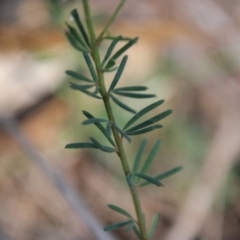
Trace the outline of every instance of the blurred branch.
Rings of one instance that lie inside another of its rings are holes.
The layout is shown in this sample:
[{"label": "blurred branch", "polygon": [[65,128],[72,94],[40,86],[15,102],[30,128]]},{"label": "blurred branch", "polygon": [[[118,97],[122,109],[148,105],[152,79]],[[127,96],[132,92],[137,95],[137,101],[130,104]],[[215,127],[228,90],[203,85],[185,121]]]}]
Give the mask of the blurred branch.
[{"label": "blurred branch", "polygon": [[190,240],[195,238],[199,233],[206,220],[219,189],[222,185],[227,177],[233,165],[240,148],[240,119],[239,104],[240,100],[239,87],[234,81],[232,82],[228,79],[230,81],[226,81],[227,86],[218,82],[214,92],[210,90],[212,94],[218,94],[214,96],[223,107],[223,111],[218,123],[218,128],[210,146],[208,154],[206,158],[205,164],[200,172],[199,177],[193,185],[183,205],[179,215],[173,228],[166,237],[165,240]]},{"label": "blurred branch", "polygon": [[115,240],[116,238],[109,234],[104,232],[102,226],[95,217],[85,205],[80,197],[69,183],[63,178],[64,174],[59,170],[52,166],[41,154],[35,147],[28,138],[25,133],[21,130],[19,125],[17,121],[13,119],[1,119],[0,124],[3,128],[18,144],[29,157],[31,161],[35,163],[44,173],[57,189],[66,200],[77,215],[81,219],[83,219],[97,240]]}]

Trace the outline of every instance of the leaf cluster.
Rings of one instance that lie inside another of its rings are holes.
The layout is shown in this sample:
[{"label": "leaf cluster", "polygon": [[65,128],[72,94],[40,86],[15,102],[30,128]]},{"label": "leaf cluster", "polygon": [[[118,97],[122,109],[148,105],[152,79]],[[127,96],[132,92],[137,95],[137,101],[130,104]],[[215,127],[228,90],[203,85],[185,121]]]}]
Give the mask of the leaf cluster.
[{"label": "leaf cluster", "polygon": [[[104,231],[110,231],[117,230],[117,229],[125,227],[125,231],[127,232],[133,230],[136,235],[141,239],[141,236],[138,224],[137,223],[137,222],[128,211],[125,210],[118,206],[111,204],[109,204],[108,207],[112,210],[126,217],[127,219],[124,221],[119,222],[109,225],[104,228]],[[159,215],[157,214],[156,213],[152,221],[151,226],[148,232],[148,236],[150,239],[153,235],[156,229],[159,219]]]},{"label": "leaf cluster", "polygon": [[[127,63],[129,57],[124,53],[137,42],[139,38],[128,38],[121,36],[116,37],[107,35],[107,30],[118,12],[124,1],[122,0],[119,6],[115,11],[111,19],[94,43],[89,26],[87,31],[76,9],[70,12],[74,22],[74,26],[66,22],[66,37],[73,48],[82,54],[89,72],[87,77],[81,73],[71,70],[67,70],[66,73],[72,80],[70,83],[70,88],[81,92],[93,98],[103,100],[106,107],[106,101],[110,100],[124,110],[133,114],[124,126],[119,126],[114,119],[109,118],[107,119],[96,117],[86,110],[82,111],[86,119],[81,123],[84,125],[94,125],[103,135],[107,140],[110,146],[103,144],[93,137],[89,137],[89,142],[79,142],[67,144],[65,148],[72,149],[97,149],[109,153],[117,153],[120,157],[120,151],[118,139],[122,140],[124,139],[131,143],[131,137],[144,134],[163,127],[159,122],[173,113],[170,109],[163,111],[152,117],[146,119],[146,115],[162,105],[165,100],[158,100],[143,108],[138,112],[134,109],[121,101],[120,97],[134,98],[139,100],[156,97],[156,94],[147,93],[148,88],[144,86],[133,86],[117,87]],[[145,161],[142,160],[148,141],[145,137],[141,143],[137,152],[132,169],[126,175],[126,180],[130,188],[136,190],[137,187],[143,187],[152,184],[159,187],[164,186],[161,181],[180,171],[183,167],[179,166],[154,176],[150,176],[148,172],[157,156],[161,144],[161,140],[157,139]],[[129,212],[113,204],[107,206],[112,210],[119,213],[128,219],[124,221],[115,223],[104,228],[105,231],[112,231],[124,227],[127,232],[131,230],[141,239],[142,230],[139,223],[139,217],[136,221]],[[102,60],[97,64],[94,55],[94,44],[100,44],[104,40],[111,41]],[[115,73],[108,90],[103,90],[100,74],[105,74],[109,72],[115,72]],[[153,236],[159,220],[158,214],[156,214],[153,219],[152,223],[147,235],[149,239]],[[125,43],[121,48],[117,49],[118,44],[122,41]],[[143,116],[145,120],[138,122]],[[141,212],[140,218],[144,218]],[[116,65],[119,59],[119,66]]]}]

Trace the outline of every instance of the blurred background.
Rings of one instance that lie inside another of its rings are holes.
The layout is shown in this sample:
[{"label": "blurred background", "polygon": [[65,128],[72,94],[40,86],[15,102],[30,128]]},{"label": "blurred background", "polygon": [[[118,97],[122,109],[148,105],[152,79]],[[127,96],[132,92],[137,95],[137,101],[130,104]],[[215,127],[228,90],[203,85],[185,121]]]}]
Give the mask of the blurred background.
[{"label": "blurred background", "polygon": [[[155,212],[161,216],[155,235],[155,239],[176,240],[240,240],[240,234],[240,93],[240,0],[224,0],[128,0],[111,29],[112,34],[132,37],[140,36],[139,42],[128,51],[129,59],[127,66],[119,85],[145,85],[149,87],[149,92],[157,94],[158,98],[167,100],[160,110],[173,109],[175,113],[163,121],[164,128],[148,135],[147,155],[157,138],[162,140],[162,145],[152,170],[152,174],[158,174],[179,165],[184,166],[183,171],[163,181],[165,188],[148,187],[139,190],[148,226]],[[64,36],[64,22],[69,20],[71,9],[77,8],[82,12],[80,0],[0,0],[0,162],[0,240],[37,240],[44,239],[81,240],[102,239],[95,237],[87,220],[66,201],[66,193],[51,177],[51,171],[59,171],[61,177],[71,186],[75,195],[87,211],[86,216],[91,213],[103,226],[125,219],[107,209],[107,204],[112,203],[132,212],[133,208],[119,161],[114,154],[103,154],[96,150],[92,151],[65,150],[65,145],[72,142],[85,141],[90,135],[101,139],[101,135],[94,126],[82,127],[81,122],[85,119],[81,110],[88,110],[96,116],[105,117],[105,111],[101,102],[88,97],[69,88],[69,79],[65,74],[65,69],[86,72],[86,66],[80,54],[71,48]],[[90,0],[97,33],[118,4],[118,0]],[[132,163],[142,137],[134,137],[131,146],[126,143],[126,150]],[[121,126],[132,116],[113,104],[119,125]],[[125,103],[138,110],[152,101],[122,99]],[[136,239],[133,234],[122,230],[114,232],[110,239]],[[47,169],[52,168],[49,174],[43,171],[44,167],[37,165],[39,154],[45,157]],[[108,74],[106,78],[108,86],[113,75]],[[106,50],[107,44],[102,46],[102,50]],[[35,152],[29,153],[30,147]]]}]

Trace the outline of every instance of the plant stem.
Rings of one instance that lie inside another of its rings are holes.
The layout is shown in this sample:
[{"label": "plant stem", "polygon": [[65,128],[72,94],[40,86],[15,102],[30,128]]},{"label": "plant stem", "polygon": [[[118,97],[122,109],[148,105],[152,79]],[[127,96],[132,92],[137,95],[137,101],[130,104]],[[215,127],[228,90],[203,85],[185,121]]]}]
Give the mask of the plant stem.
[{"label": "plant stem", "polygon": [[[94,30],[91,16],[89,7],[88,0],[83,0],[84,11],[87,25],[90,37],[92,49],[92,56],[95,63],[99,84],[100,89],[100,93],[102,97],[108,117],[109,121],[116,123],[110,102],[109,96],[107,92],[104,80],[104,76],[103,72],[101,68],[101,62],[96,39]],[[150,240],[147,236],[145,224],[140,202],[135,186],[129,186],[132,197],[137,217],[137,221],[141,234],[142,240]],[[112,127],[113,135],[116,142],[117,148],[117,153],[121,161],[124,172],[126,177],[131,174],[131,172],[127,159],[123,146],[121,137],[120,136],[116,129]],[[126,0],[122,0],[120,4],[112,16],[109,22],[103,31],[102,36],[114,19],[125,1]]]},{"label": "plant stem", "polygon": [[120,10],[123,6],[126,1],[127,0],[121,0],[121,1],[110,18],[104,28],[100,34],[97,39],[97,41],[100,41],[101,39],[107,31],[115,19],[118,14]]}]

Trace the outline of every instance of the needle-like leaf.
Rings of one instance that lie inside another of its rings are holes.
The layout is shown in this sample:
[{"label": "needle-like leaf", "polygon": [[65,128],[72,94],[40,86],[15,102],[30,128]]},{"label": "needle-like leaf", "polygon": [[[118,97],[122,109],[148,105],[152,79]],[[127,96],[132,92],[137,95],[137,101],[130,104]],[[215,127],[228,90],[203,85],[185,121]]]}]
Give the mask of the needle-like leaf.
[{"label": "needle-like leaf", "polygon": [[156,125],[155,125],[148,127],[138,130],[134,131],[126,131],[126,134],[130,136],[134,135],[138,135],[146,133],[152,131],[156,129],[162,128],[163,126],[158,124]]},{"label": "needle-like leaf", "polygon": [[165,100],[162,100],[158,101],[154,103],[149,105],[141,110],[129,120],[126,124],[123,129],[127,129],[130,126],[140,118],[152,110],[156,108],[165,102],[163,101]]},{"label": "needle-like leaf", "polygon": [[[108,135],[106,130],[101,123],[94,123],[94,124],[103,134],[108,140],[112,145],[112,146],[116,147],[115,143],[114,142],[109,135]],[[94,116],[90,114],[90,113],[86,111],[82,111],[85,116],[89,119],[94,118]]]},{"label": "needle-like leaf", "polygon": [[156,97],[156,95],[154,94],[148,94],[132,93],[128,92],[116,91],[117,92],[113,91],[115,94],[127,97],[134,98],[141,98],[141,99],[145,98],[149,98]]},{"label": "needle-like leaf", "polygon": [[108,91],[109,92],[113,90],[117,84],[125,67],[128,57],[127,55],[125,56],[124,56],[120,64],[118,69],[112,82]]},{"label": "needle-like leaf", "polygon": [[110,61],[114,61],[119,57],[127,50],[138,41],[138,37],[137,37],[133,39],[132,39],[120,49],[114,54],[108,62],[106,66],[106,68],[110,68],[109,67],[108,65],[112,62]]},{"label": "needle-like leaf", "polygon": [[104,230],[105,231],[112,231],[125,226],[132,223],[134,221],[132,220],[126,220],[128,221],[119,222],[105,227]]},{"label": "needle-like leaf", "polygon": [[136,111],[123,103],[119,100],[112,94],[110,94],[111,99],[120,107],[127,111],[132,113],[136,113]]},{"label": "needle-like leaf", "polygon": [[90,71],[92,77],[95,82],[99,81],[98,80],[98,78],[96,72],[92,63],[91,58],[90,58],[88,53],[83,53],[84,58],[87,64]]},{"label": "needle-like leaf", "polygon": [[87,45],[90,47],[90,43],[86,32],[80,18],[78,13],[76,9],[75,9],[71,11],[71,14],[75,21],[79,29],[79,30],[81,33]]},{"label": "needle-like leaf", "polygon": [[157,225],[159,221],[159,214],[155,214],[155,215],[151,224],[150,231],[149,229],[148,236],[149,238],[153,238],[152,237],[156,229]]},{"label": "needle-like leaf", "polygon": [[73,149],[78,148],[96,148],[96,146],[92,143],[83,142],[81,143],[74,143],[68,144],[64,147],[67,148],[75,148]]},{"label": "needle-like leaf", "polygon": [[82,53],[89,51],[87,50],[78,43],[80,42],[77,42],[70,32],[67,32],[65,33],[67,38],[69,42],[72,46],[73,48],[81,52],[84,52]]},{"label": "needle-like leaf", "polygon": [[74,83],[70,83],[70,88],[72,88],[74,90],[78,90],[84,93],[89,96],[99,99],[101,99],[101,97],[97,96],[96,93],[92,92],[94,93],[88,91],[88,90],[80,85]]},{"label": "needle-like leaf", "polygon": [[102,67],[103,68],[106,62],[107,62],[113,51],[118,42],[121,40],[122,36],[118,36],[117,38],[113,39],[113,40],[110,45],[106,53],[106,55],[105,55],[101,65]]},{"label": "needle-like leaf", "polygon": [[[177,166],[179,167],[176,167],[170,170],[156,176],[154,178],[160,181],[173,175],[182,170],[184,168],[181,166]],[[143,187],[149,185],[149,183],[145,181],[146,182],[142,182],[141,184],[138,185],[141,187]]]},{"label": "needle-like leaf", "polygon": [[159,150],[161,142],[159,138],[155,143],[146,161],[143,166],[142,170],[141,171],[142,174],[145,174],[150,167],[154,160]]},{"label": "needle-like leaf", "polygon": [[132,172],[133,170],[133,173],[136,173],[138,170],[140,165],[141,159],[146,147],[148,141],[147,138],[144,138],[141,143],[139,147],[138,152],[135,159],[133,168]]},{"label": "needle-like leaf", "polygon": [[119,92],[130,91],[144,91],[148,89],[147,87],[143,86],[127,86],[129,87],[124,87],[116,88],[112,91],[114,92],[118,92],[121,91]]},{"label": "needle-like leaf", "polygon": [[82,122],[83,125],[94,124],[104,122],[108,122],[108,120],[99,118],[91,118]]},{"label": "needle-like leaf", "polygon": [[125,210],[115,205],[111,204],[109,204],[108,207],[113,210],[123,215],[132,219],[133,219],[133,218],[130,213],[129,213]]},{"label": "needle-like leaf", "polygon": [[103,151],[104,152],[112,153],[116,151],[115,149],[107,146],[105,146],[100,143],[95,139],[91,137],[90,138],[90,139],[92,142],[96,147],[97,148]]},{"label": "needle-like leaf", "polygon": [[107,65],[107,66],[104,67],[103,71],[106,72],[111,72],[112,70],[110,69],[114,69],[112,68],[116,65],[116,61],[115,61],[112,59],[110,59]]},{"label": "needle-like leaf", "polygon": [[68,70],[67,69],[66,74],[76,79],[81,80],[87,82],[94,82],[92,80],[87,77],[86,77],[83,75],[79,73],[73,72],[75,71]]},{"label": "needle-like leaf", "polygon": [[70,87],[73,89],[78,90],[82,91],[80,90],[85,90],[91,88],[95,86],[94,84],[81,85],[70,82]]},{"label": "needle-like leaf", "polygon": [[149,126],[167,117],[168,116],[172,113],[172,110],[168,110],[166,111],[165,111],[145,121],[127,130],[128,133],[128,131],[130,132],[138,130]]},{"label": "needle-like leaf", "polygon": [[105,72],[113,72],[119,68],[117,67],[112,67],[114,68],[106,69],[106,68],[102,70]]},{"label": "needle-like leaf", "polygon": [[156,179],[144,174],[140,173],[134,173],[134,175],[147,181],[150,183],[151,183],[159,187],[159,186],[163,186],[163,184],[161,183]]},{"label": "needle-like leaf", "polygon": [[82,38],[78,33],[75,28],[71,26],[67,23],[66,22],[67,27],[71,34],[82,47],[86,49],[86,53],[87,52],[89,51],[88,47],[85,42],[84,42]]}]

